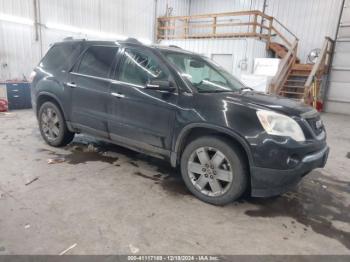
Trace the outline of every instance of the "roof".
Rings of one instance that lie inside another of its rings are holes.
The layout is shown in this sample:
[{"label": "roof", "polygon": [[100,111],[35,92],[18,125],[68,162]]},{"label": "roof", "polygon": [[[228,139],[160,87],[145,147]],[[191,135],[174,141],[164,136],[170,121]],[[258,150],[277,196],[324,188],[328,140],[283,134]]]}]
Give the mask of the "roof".
[{"label": "roof", "polygon": [[170,51],[175,52],[190,54],[195,54],[192,52],[181,48],[181,47],[170,45],[171,46],[159,45],[152,45],[151,48],[162,50]]},{"label": "roof", "polygon": [[146,45],[134,38],[129,38],[125,40],[121,41],[114,41],[96,40],[76,39],[71,38],[67,38],[62,41],[54,44],[71,43],[81,43],[83,42],[89,45],[115,45],[117,46],[123,44],[121,45],[132,46],[137,46],[152,49],[164,50],[169,51],[182,53],[193,54],[193,52],[188,51],[181,48],[177,46],[169,45],[171,46],[155,45]]}]

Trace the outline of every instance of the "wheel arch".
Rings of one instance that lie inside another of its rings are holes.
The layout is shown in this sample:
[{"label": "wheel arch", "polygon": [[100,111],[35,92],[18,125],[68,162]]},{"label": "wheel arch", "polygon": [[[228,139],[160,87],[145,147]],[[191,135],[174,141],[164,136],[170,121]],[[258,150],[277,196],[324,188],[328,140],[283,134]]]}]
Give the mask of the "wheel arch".
[{"label": "wheel arch", "polygon": [[183,151],[186,145],[191,141],[199,137],[207,135],[222,136],[229,139],[240,148],[245,155],[245,157],[249,166],[252,166],[253,161],[251,151],[249,146],[245,139],[235,132],[226,128],[221,127],[205,123],[199,123],[197,124],[191,124],[182,129],[177,138],[173,148],[173,153],[171,157],[171,164],[174,168],[177,166],[181,157]]},{"label": "wheel arch", "polygon": [[64,108],[60,101],[56,95],[48,92],[39,92],[41,93],[37,96],[35,110],[36,115],[38,118],[39,111],[41,106],[46,102],[53,102],[58,108],[63,116],[66,123],[69,131],[74,132],[74,130],[71,125],[69,121],[68,116],[63,108]]},{"label": "wheel arch", "polygon": [[67,116],[64,111],[63,108],[63,107],[59,100],[57,96],[51,93],[46,92],[42,92],[37,96],[36,103],[36,115],[38,116],[40,108],[44,103],[49,101],[55,103],[59,108],[65,119],[66,120],[67,120]]}]

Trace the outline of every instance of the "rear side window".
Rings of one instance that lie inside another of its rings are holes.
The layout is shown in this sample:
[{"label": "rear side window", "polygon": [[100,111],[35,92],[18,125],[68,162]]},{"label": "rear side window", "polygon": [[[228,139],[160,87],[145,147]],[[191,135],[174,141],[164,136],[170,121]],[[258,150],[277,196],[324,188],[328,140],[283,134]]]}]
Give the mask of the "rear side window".
[{"label": "rear side window", "polygon": [[45,68],[45,69],[50,71],[55,70],[69,70],[73,65],[76,59],[79,55],[81,51],[81,45],[76,43],[65,43],[63,44],[57,44],[52,47],[45,56],[40,63],[40,67]]},{"label": "rear side window", "polygon": [[108,76],[114,60],[116,56],[118,49],[117,47],[95,46],[93,46],[88,48],[88,49],[84,54],[82,58],[79,66],[76,72],[81,74],[103,78],[107,78]]}]

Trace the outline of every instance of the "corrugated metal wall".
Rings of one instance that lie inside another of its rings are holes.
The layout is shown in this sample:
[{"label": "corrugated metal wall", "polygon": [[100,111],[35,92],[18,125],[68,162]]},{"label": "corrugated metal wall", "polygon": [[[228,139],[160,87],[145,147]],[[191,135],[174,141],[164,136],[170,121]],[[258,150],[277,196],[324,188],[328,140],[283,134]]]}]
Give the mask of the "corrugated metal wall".
[{"label": "corrugated metal wall", "polygon": [[[340,13],[342,0],[295,0],[291,1],[285,0],[266,0],[266,14],[276,17],[280,21],[300,39],[299,46],[298,55],[302,62],[306,62],[308,53],[315,48],[321,48],[325,36],[335,37],[338,18]],[[263,10],[264,0],[238,0],[234,1],[230,0],[191,0],[190,13],[195,14],[219,12],[225,12],[247,10]]]},{"label": "corrugated metal wall", "polygon": [[144,0],[142,1],[136,0],[66,0],[41,0],[41,7],[42,23],[46,24],[49,22],[69,25],[86,28],[97,31],[108,32],[137,37],[152,38],[154,18],[154,0]]},{"label": "corrugated metal wall", "polygon": [[263,1],[261,0],[233,0],[235,1],[229,0],[191,0],[190,11],[191,14],[202,14],[209,13],[230,12],[246,10],[262,10],[263,5]]},{"label": "corrugated metal wall", "polygon": [[162,16],[168,15],[169,16],[174,16],[189,15],[190,13],[190,4],[191,0],[157,0],[157,17]]},{"label": "corrugated metal wall", "polygon": [[342,0],[295,0],[291,1],[279,0],[267,0],[266,13],[277,18],[281,22],[299,38],[298,55],[302,62],[307,62],[307,57],[310,51],[315,48],[322,48],[323,41],[325,36],[329,36],[334,39],[341,8]]},{"label": "corrugated metal wall", "polygon": [[335,45],[334,55],[332,63],[328,89],[326,101],[326,105],[325,109],[327,112],[340,113],[346,114],[350,115],[350,0],[344,1],[344,6],[337,37]]},{"label": "corrugated metal wall", "polygon": [[[34,40],[34,31],[32,26],[28,26],[7,22],[0,21],[0,79],[22,78],[23,74],[27,76],[31,71],[33,62],[38,59],[39,53],[38,45]],[[4,0],[0,0],[0,13],[33,19],[33,5],[32,0],[14,0],[8,1]]]},{"label": "corrugated metal wall", "polygon": [[[39,0],[41,24],[53,23],[109,33],[124,35],[134,37],[149,39],[153,39],[154,34],[155,0],[54,0]],[[33,67],[37,64],[41,57],[41,49],[44,54],[51,43],[59,41],[68,36],[85,37],[85,35],[78,35],[69,32],[41,27],[42,35],[41,41],[35,41],[35,34],[33,26],[0,21],[0,79],[21,79],[24,74],[27,78]],[[28,18],[34,21],[34,15],[33,0],[0,0],[0,13],[15,16]]]},{"label": "corrugated metal wall", "polygon": [[[40,15],[42,24],[49,23],[57,23],[71,26],[87,28],[93,30],[144,38],[152,39],[154,35],[154,22],[155,10],[158,17],[167,13],[167,9],[172,10],[171,15],[183,15],[204,13],[234,11],[254,9],[262,9],[265,0],[158,0],[53,0],[39,0],[41,9]],[[305,62],[309,51],[314,48],[321,47],[323,37],[327,35],[334,36],[336,28],[336,23],[340,8],[341,0],[296,0],[292,1],[280,0],[267,0],[266,13],[275,16],[300,38],[299,57]],[[75,34],[62,31],[42,28],[42,44],[35,41],[34,27],[0,21],[0,78],[5,79],[22,77],[23,73],[26,77],[40,58],[40,51],[45,52],[50,44],[67,36]],[[33,0],[0,0],[0,13],[14,15],[33,19]],[[157,1],[157,8],[154,7]]]}]

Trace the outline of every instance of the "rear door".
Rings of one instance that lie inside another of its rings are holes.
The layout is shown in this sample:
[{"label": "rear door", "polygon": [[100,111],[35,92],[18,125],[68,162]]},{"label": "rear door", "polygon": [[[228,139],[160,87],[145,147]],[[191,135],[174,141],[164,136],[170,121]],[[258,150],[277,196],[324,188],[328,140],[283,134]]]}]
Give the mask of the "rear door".
[{"label": "rear door", "polygon": [[126,48],[121,62],[118,67],[116,74],[116,81],[112,84],[111,91],[113,98],[112,118],[109,123],[109,127],[112,139],[121,142],[126,142],[135,146],[148,149],[153,149],[158,148],[159,152],[170,149],[173,126],[177,105],[177,101],[178,95],[177,91],[168,92],[145,89],[146,84],[151,80],[168,80],[174,82],[168,69],[151,51],[143,49],[134,48]]},{"label": "rear door", "polygon": [[111,81],[110,76],[112,68],[117,56],[118,47],[112,46],[90,46],[84,53],[79,63],[71,74],[71,82],[67,84],[72,90],[72,96],[71,119],[74,126],[90,133],[105,137],[108,137],[108,130],[107,126],[109,114],[111,111],[111,104],[110,87]]}]

